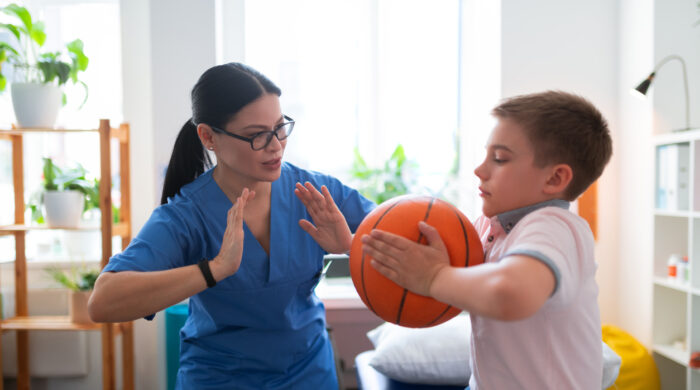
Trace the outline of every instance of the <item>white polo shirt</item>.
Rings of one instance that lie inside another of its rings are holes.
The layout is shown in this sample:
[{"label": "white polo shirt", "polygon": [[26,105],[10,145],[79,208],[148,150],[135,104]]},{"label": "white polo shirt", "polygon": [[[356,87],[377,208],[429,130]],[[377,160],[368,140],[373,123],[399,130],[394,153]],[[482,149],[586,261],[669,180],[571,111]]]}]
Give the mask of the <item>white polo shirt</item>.
[{"label": "white polo shirt", "polygon": [[508,255],[525,255],[542,262],[550,268],[556,280],[555,291],[537,313],[525,319],[516,321],[502,321],[471,314],[472,329],[471,358],[472,375],[469,390],[560,389],[601,389],[603,363],[602,359],[601,328],[597,299],[598,289],[595,276],[597,265],[594,259],[594,240],[587,222],[580,217],[568,211],[569,203],[562,200],[554,200],[503,213],[492,218],[480,217],[474,223],[484,247],[486,262],[497,262]]}]

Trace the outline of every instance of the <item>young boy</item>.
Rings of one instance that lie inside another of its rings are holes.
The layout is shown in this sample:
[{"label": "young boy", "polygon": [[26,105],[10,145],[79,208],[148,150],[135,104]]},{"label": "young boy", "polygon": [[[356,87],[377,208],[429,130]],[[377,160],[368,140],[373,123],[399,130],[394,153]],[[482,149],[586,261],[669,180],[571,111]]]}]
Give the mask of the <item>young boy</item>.
[{"label": "young boy", "polygon": [[487,144],[487,157],[474,171],[481,182],[479,189],[483,202],[483,214],[474,224],[481,238],[485,254],[485,264],[466,268],[451,267],[445,247],[437,231],[422,221],[418,227],[428,240],[428,245],[422,245],[386,232],[375,230],[362,238],[364,251],[373,258],[372,265],[383,275],[413,292],[434,298],[469,312],[472,323],[471,366],[470,390],[501,389],[600,389],[602,374],[601,327],[597,302],[598,289],[595,279],[594,240],[587,222],[568,210],[569,204],[600,176],[612,153],[612,143],[606,121],[595,107],[581,97],[558,90],[509,98],[491,111],[497,120]]}]

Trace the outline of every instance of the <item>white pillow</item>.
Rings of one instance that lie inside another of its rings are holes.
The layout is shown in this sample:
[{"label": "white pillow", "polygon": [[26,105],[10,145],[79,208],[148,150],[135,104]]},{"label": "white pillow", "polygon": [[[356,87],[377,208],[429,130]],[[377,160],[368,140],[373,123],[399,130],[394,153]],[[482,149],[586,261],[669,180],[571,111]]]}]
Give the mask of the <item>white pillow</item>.
[{"label": "white pillow", "polygon": [[[384,323],[366,334],[376,349],[369,363],[373,368],[390,378],[409,383],[444,385],[467,385],[471,375],[470,352],[471,324],[468,313],[463,313],[442,324],[429,328],[408,328],[389,323]],[[621,358],[606,344],[601,339],[603,355],[603,367],[602,390],[610,387],[617,378],[621,364]]]},{"label": "white pillow", "polygon": [[408,328],[389,323],[385,323],[367,333],[368,337],[374,346],[375,352],[369,363],[373,368],[390,378],[409,383],[452,385],[467,385],[471,374],[470,363],[469,339],[471,334],[471,325],[468,314],[464,313],[444,323],[428,328]]}]

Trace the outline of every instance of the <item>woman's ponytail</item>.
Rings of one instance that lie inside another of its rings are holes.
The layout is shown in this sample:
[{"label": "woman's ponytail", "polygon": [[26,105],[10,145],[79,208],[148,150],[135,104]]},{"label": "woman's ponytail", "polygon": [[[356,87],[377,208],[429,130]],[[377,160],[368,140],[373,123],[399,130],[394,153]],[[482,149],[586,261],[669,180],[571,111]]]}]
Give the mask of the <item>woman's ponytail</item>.
[{"label": "woman's ponytail", "polygon": [[161,199],[161,204],[167,203],[169,197],[175,196],[179,191],[181,187],[191,182],[212,166],[212,161],[201,142],[198,135],[196,126],[190,118],[182,127],[176,139],[170,161],[168,165],[165,177]]}]

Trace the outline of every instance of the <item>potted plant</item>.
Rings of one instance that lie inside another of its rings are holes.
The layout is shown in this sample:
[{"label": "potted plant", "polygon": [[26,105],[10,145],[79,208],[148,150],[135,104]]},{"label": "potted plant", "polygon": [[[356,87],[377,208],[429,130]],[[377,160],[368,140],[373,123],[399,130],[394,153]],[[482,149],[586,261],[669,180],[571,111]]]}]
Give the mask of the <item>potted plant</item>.
[{"label": "potted plant", "polygon": [[[44,158],[42,190],[35,194],[28,205],[32,212],[32,220],[41,223],[46,222],[49,227],[74,228],[78,226],[83,212],[92,209],[99,209],[99,181],[95,179],[89,180],[85,168],[78,164],[70,168],[62,168],[56,165],[51,158]],[[42,203],[46,214],[45,220],[41,207]]]},{"label": "potted plant", "polygon": [[83,43],[79,38],[66,45],[67,52],[42,52],[41,50],[46,40],[43,21],[34,21],[27,9],[13,3],[4,7],[0,7],[0,11],[17,19],[19,23],[0,23],[0,28],[9,32],[14,41],[0,41],[0,92],[5,91],[7,84],[7,68],[2,65],[9,64],[15,80],[22,80],[11,82],[11,93],[16,119],[20,127],[53,127],[60,105],[66,103],[66,98],[60,87],[70,80],[74,83],[79,83],[85,88],[85,97],[81,106],[87,98],[87,85],[78,79],[78,73],[87,69],[89,60],[83,51]]},{"label": "potted plant", "polygon": [[97,278],[100,272],[98,269],[85,269],[79,270],[73,269],[69,272],[59,268],[53,267],[46,270],[56,282],[70,290],[69,313],[72,322],[79,323],[92,323],[87,311],[87,304]]},{"label": "potted plant", "polygon": [[378,204],[394,197],[408,193],[410,184],[406,177],[406,169],[408,165],[403,146],[399,143],[390,157],[384,164],[383,168],[379,169],[369,167],[359,152],[355,147],[355,158],[350,172],[353,178],[359,181],[358,190],[364,196]]}]

